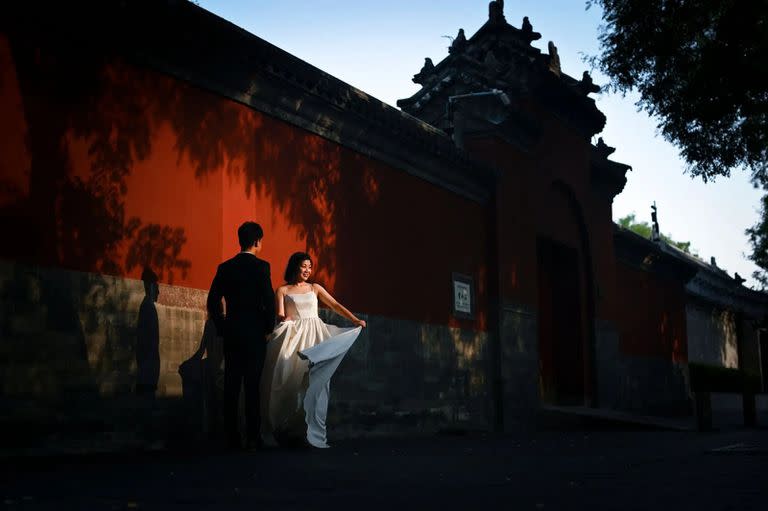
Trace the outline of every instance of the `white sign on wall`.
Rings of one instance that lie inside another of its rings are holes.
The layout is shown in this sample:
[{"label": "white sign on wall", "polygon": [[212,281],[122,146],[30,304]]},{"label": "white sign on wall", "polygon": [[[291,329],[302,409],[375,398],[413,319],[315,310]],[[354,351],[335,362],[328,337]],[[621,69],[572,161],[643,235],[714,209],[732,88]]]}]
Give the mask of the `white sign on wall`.
[{"label": "white sign on wall", "polygon": [[456,281],[454,281],[454,300],[456,312],[460,312],[468,314],[472,313],[471,304],[471,294],[470,287],[467,283]]},{"label": "white sign on wall", "polygon": [[467,319],[474,319],[475,311],[475,302],[473,281],[472,277],[463,274],[453,273],[452,277],[453,301],[453,315],[458,318]]}]

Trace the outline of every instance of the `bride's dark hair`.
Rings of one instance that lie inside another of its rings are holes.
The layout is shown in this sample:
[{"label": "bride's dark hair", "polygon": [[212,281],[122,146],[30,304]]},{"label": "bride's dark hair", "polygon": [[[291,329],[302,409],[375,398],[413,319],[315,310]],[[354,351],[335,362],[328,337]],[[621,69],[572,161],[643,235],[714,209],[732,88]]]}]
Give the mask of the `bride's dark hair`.
[{"label": "bride's dark hair", "polygon": [[293,283],[297,278],[301,264],[308,259],[312,263],[311,257],[306,252],[296,252],[289,257],[284,276],[285,282],[289,283]]}]

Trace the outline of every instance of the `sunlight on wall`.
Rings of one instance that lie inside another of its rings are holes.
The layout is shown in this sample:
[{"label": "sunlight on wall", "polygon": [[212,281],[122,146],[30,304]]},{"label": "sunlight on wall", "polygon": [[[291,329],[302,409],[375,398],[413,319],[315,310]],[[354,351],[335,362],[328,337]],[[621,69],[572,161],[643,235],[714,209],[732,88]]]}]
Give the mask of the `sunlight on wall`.
[{"label": "sunlight on wall", "polygon": [[736,322],[736,315],[731,311],[722,311],[713,313],[713,319],[720,327],[722,337],[721,354],[722,363],[724,367],[735,368],[739,368],[738,347],[738,342]]},{"label": "sunlight on wall", "polygon": [[485,351],[487,348],[488,336],[486,332],[472,331],[438,325],[420,324],[419,329],[419,337],[425,362],[431,365],[438,365],[445,373],[446,379],[440,383],[445,387],[445,396],[456,395],[478,395],[486,392],[486,383]]},{"label": "sunlight on wall", "polygon": [[739,368],[739,354],[737,322],[737,317],[733,312],[714,308],[708,305],[704,306],[693,304],[689,304],[686,309],[688,328],[688,341],[691,360],[698,362],[732,368]]}]

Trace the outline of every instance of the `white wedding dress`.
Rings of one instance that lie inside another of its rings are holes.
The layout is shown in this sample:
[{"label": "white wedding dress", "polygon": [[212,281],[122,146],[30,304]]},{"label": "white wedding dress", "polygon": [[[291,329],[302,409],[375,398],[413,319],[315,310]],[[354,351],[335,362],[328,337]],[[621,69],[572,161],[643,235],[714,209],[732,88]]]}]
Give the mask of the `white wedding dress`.
[{"label": "white wedding dress", "polygon": [[276,440],[294,440],[305,438],[313,447],[328,448],[326,436],[326,418],[329,399],[330,379],[343,358],[361,332],[361,327],[342,328],[324,323],[318,316],[318,299],[314,292],[286,295],[284,301],[287,320],[278,324],[268,338],[267,353],[261,382],[262,432],[265,443],[274,445]]}]

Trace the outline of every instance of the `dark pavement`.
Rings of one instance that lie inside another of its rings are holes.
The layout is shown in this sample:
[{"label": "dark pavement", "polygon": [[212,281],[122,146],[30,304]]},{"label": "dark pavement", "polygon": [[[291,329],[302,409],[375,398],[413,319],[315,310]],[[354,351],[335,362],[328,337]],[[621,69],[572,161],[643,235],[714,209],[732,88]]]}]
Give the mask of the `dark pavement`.
[{"label": "dark pavement", "polygon": [[727,430],[709,433],[648,431],[546,432],[503,435],[436,436],[420,438],[353,439],[339,441],[331,450],[271,450],[255,453],[206,452],[194,445],[188,453],[168,452],[52,457],[3,458],[0,511],[50,509],[60,510],[177,509],[344,509],[358,507],[369,509],[581,509],[768,510],[768,430]]}]

